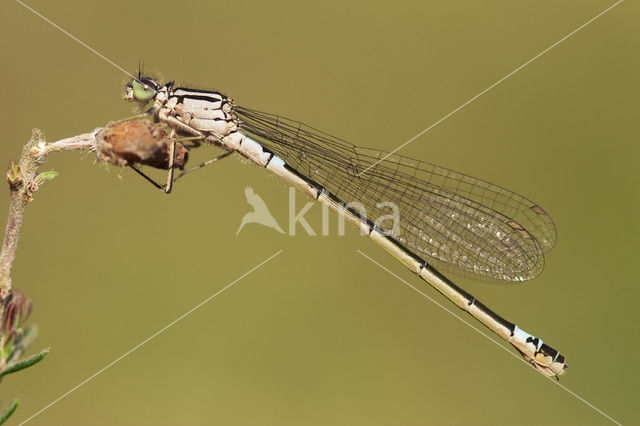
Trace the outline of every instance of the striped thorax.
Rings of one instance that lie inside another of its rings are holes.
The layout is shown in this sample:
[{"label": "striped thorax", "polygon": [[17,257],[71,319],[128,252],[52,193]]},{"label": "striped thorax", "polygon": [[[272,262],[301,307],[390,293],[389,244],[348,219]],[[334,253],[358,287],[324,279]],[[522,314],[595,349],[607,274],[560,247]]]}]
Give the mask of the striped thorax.
[{"label": "striped thorax", "polygon": [[146,104],[153,99],[152,110],[159,120],[165,122],[177,130],[195,136],[203,136],[204,140],[210,143],[219,144],[232,149],[234,139],[233,135],[238,132],[238,119],[234,111],[233,101],[221,93],[191,89],[179,88],[173,89],[173,81],[161,86],[152,79],[142,77],[128,85],[125,95],[125,99]]},{"label": "striped thorax", "polygon": [[261,166],[266,168],[275,157],[272,153],[240,131],[240,121],[235,111],[235,106],[232,100],[219,92],[182,88],[173,88],[174,81],[161,86],[150,78],[140,77],[126,86],[125,100],[136,101],[144,105],[153,101],[153,106],[150,111],[154,113],[158,120],[166,123],[181,133],[197,136],[202,136],[205,142],[215,144],[232,151],[236,151],[248,159]]}]

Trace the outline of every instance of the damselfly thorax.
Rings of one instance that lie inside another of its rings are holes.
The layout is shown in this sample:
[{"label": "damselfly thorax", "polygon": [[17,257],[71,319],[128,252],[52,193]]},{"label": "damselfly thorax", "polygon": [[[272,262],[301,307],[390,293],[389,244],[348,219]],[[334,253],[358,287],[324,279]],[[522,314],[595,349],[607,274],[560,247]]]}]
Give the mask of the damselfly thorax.
[{"label": "damselfly thorax", "polygon": [[[151,79],[141,79],[151,87],[158,87],[152,108],[149,112],[154,113],[159,120],[170,125],[178,131],[195,136],[202,136],[203,141],[224,146],[232,144],[227,138],[237,133],[239,128],[239,120],[232,100],[221,93],[208,91],[180,88],[173,89],[173,81],[160,87]],[[129,100],[135,100],[133,88],[128,88],[125,98]]]}]

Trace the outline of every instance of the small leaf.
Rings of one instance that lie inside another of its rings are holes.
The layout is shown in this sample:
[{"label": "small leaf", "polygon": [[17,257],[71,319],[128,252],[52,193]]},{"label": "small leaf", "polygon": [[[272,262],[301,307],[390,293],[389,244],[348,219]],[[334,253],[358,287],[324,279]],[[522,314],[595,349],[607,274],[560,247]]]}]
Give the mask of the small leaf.
[{"label": "small leaf", "polygon": [[19,400],[18,399],[14,399],[11,403],[8,409],[0,415],[0,425],[1,425],[14,413],[17,408],[19,404]]},{"label": "small leaf", "polygon": [[8,365],[4,370],[0,371],[0,378],[4,376],[21,370],[33,366],[39,362],[49,353],[49,349],[44,349],[38,353]]},{"label": "small leaf", "polygon": [[38,182],[43,181],[49,181],[53,179],[58,176],[58,173],[54,171],[46,171],[48,172],[43,172],[37,175],[36,179],[34,179]]},{"label": "small leaf", "polygon": [[22,183],[22,177],[20,168],[17,162],[13,161],[10,161],[8,166],[7,173],[7,181],[9,184],[11,189],[16,190]]}]

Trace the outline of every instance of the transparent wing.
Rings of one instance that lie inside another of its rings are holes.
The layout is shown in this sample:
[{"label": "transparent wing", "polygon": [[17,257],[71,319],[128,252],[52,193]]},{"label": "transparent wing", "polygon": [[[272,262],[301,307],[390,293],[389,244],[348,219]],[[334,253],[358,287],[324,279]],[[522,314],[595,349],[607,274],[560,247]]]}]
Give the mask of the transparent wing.
[{"label": "transparent wing", "polygon": [[374,221],[392,212],[391,204],[397,206],[400,222],[395,228],[392,221],[377,222],[383,229],[409,248],[466,271],[489,278],[510,281],[520,281],[533,278],[540,274],[544,266],[544,252],[555,246],[556,230],[553,222],[543,209],[531,201],[502,187],[435,165],[372,149],[358,147],[296,121],[268,113],[237,107],[242,130],[279,156],[289,165],[322,186],[345,202],[359,206],[358,210]]}]

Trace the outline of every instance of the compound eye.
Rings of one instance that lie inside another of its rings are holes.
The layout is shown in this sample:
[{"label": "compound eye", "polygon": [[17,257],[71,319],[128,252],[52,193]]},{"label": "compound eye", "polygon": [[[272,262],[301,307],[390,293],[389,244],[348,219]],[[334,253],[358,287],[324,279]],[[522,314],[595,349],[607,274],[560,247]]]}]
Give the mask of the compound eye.
[{"label": "compound eye", "polygon": [[137,101],[143,102],[147,102],[151,100],[155,96],[156,92],[155,87],[138,81],[132,81],[132,90],[133,98]]}]

